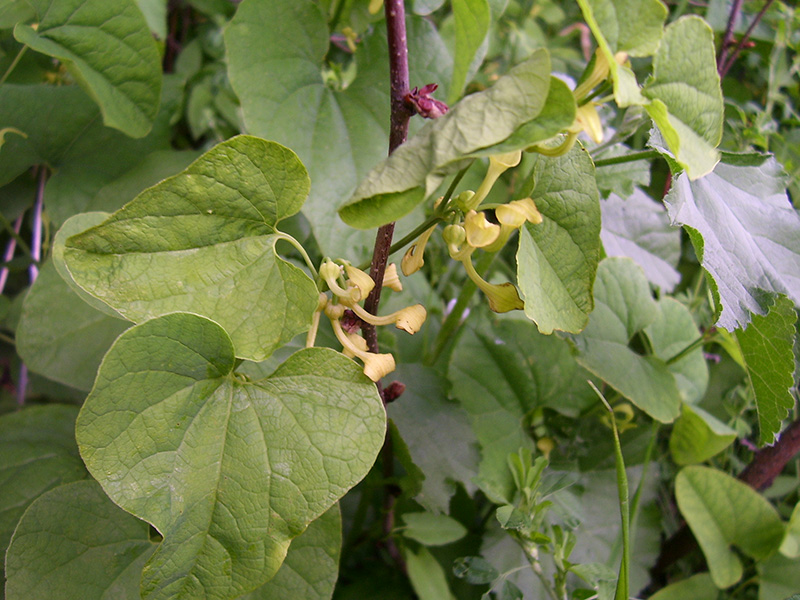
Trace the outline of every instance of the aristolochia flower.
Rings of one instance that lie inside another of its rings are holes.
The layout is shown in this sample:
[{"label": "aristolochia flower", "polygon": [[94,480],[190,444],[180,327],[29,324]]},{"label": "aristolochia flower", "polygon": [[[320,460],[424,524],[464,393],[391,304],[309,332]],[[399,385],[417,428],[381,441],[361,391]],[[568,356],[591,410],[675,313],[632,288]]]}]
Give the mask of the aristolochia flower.
[{"label": "aristolochia flower", "polygon": [[576,129],[579,128],[586,132],[592,141],[598,144],[602,142],[604,137],[602,123],[596,109],[596,104],[592,102],[589,102],[577,108],[575,121],[576,125]]},{"label": "aristolochia flower", "polygon": [[522,226],[523,223],[527,221],[533,224],[540,224],[542,221],[542,217],[531,197],[514,201],[498,206],[495,210],[496,217],[502,226],[508,226],[516,229]]},{"label": "aristolochia flower", "polygon": [[484,247],[490,245],[497,239],[500,234],[500,227],[496,224],[490,223],[485,217],[485,213],[472,210],[465,215],[464,226],[467,243],[474,248]]},{"label": "aristolochia flower", "polygon": [[319,272],[320,277],[326,282],[330,290],[339,297],[347,300],[358,301],[361,299],[361,291],[358,287],[354,285],[345,289],[340,286],[337,279],[342,275],[342,267],[327,259],[320,267]]},{"label": "aristolochia flower", "polygon": [[365,272],[348,264],[344,268],[350,283],[359,289],[360,293],[360,298],[355,301],[359,301],[367,297],[374,287],[375,283],[371,277]]},{"label": "aristolochia flower", "polygon": [[419,270],[424,264],[424,250],[427,243],[434,230],[436,229],[437,225],[434,225],[420,235],[416,242],[407,250],[401,262],[401,269],[404,275],[408,276]]},{"label": "aristolochia flower", "polygon": [[489,161],[489,167],[486,175],[479,188],[465,206],[465,210],[476,209],[489,193],[497,180],[503,172],[510,168],[518,165],[521,160],[521,151],[512,152],[490,156]]},{"label": "aristolochia flower", "polygon": [[498,284],[490,284],[480,277],[472,264],[471,256],[462,261],[467,274],[482,292],[487,296],[491,310],[499,313],[508,312],[512,310],[520,310],[524,308],[524,303],[520,298],[514,285],[510,283]]},{"label": "aristolochia flower", "polygon": [[384,275],[383,282],[383,286],[398,292],[402,291],[403,287],[398,275],[396,266],[393,262],[387,265]]},{"label": "aristolochia flower", "polygon": [[325,310],[330,319],[334,333],[339,341],[342,345],[345,351],[360,359],[364,364],[364,372],[371,380],[376,382],[389,373],[395,370],[396,367],[394,357],[390,354],[378,354],[369,352],[364,349],[365,341],[363,345],[359,342],[355,342],[343,331],[340,320],[331,316],[336,312]]},{"label": "aristolochia flower", "polygon": [[377,326],[394,324],[398,328],[413,334],[419,330],[426,319],[427,314],[425,309],[422,305],[418,304],[407,307],[389,315],[383,316],[372,315],[355,302],[347,306],[359,317],[367,322]]}]

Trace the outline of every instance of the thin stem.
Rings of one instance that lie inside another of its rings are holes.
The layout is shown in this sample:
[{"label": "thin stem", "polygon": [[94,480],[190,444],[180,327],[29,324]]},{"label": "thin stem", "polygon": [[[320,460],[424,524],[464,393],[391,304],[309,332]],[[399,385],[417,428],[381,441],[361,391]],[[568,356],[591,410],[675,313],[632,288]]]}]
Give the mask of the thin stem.
[{"label": "thin stem", "polygon": [[594,161],[595,167],[597,168],[609,166],[642,160],[648,160],[659,157],[660,155],[656,150],[647,150],[605,159],[601,159]]},{"label": "thin stem", "polygon": [[561,600],[551,585],[541,566],[539,559],[538,547],[531,542],[525,543],[519,540],[520,543],[532,569],[539,579],[551,600]]},{"label": "thin stem", "polygon": [[27,256],[31,257],[31,251],[28,245],[20,235],[19,230],[15,228],[17,226],[12,224],[0,213],[0,223],[3,227],[16,242],[19,247]]},{"label": "thin stem", "polygon": [[[13,229],[16,235],[9,240],[3,255],[3,262],[8,263],[13,257],[15,252],[24,215],[20,215],[14,224]],[[0,268],[0,294],[2,294],[6,284],[9,272],[9,268],[6,266]]]},{"label": "thin stem", "polygon": [[734,0],[730,13],[726,29],[723,38],[718,59],[718,73],[721,66],[725,64],[731,46],[736,25],[741,12],[744,0]]},{"label": "thin stem", "polygon": [[0,79],[0,86],[4,83],[17,65],[26,51],[28,47],[26,44],[20,50],[3,75]]},{"label": "thin stem", "polygon": [[313,262],[312,261],[304,248],[293,236],[282,232],[277,232],[277,238],[288,242],[298,250],[313,276],[315,280],[318,278],[318,273]]},{"label": "thin stem", "polygon": [[44,198],[44,193],[48,175],[48,169],[43,165],[39,167],[36,197],[34,205],[32,224],[31,257],[34,261],[29,268],[29,280],[32,285],[38,276],[39,270],[38,266],[41,261],[42,233],[42,217]]},{"label": "thin stem", "polygon": [[666,361],[666,365],[671,365],[678,361],[685,356],[706,343],[712,338],[716,330],[710,329],[705,333],[688,345]]},{"label": "thin stem", "polygon": [[740,53],[742,49],[749,39],[750,36],[757,25],[759,23],[774,0],[767,0],[767,1],[757,15],[753,20],[743,36],[738,42],[733,50],[725,61],[726,62],[718,62],[718,71],[721,78],[725,76],[730,69]]}]

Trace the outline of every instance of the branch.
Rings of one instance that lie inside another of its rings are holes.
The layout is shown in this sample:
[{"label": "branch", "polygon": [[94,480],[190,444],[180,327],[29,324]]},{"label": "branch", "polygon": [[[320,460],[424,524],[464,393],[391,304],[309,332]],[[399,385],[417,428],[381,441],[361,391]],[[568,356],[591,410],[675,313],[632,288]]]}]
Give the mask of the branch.
[{"label": "branch", "polygon": [[720,61],[718,64],[718,71],[721,78],[725,76],[732,66],[757,25],[761,20],[774,0],[767,0],[767,1],[760,11],[753,20],[743,36],[738,42],[733,50],[725,61]]},{"label": "branch", "polygon": [[[744,0],[734,0],[729,17],[725,33],[724,34],[717,63],[718,63],[718,73],[721,66],[724,65],[727,59],[732,42],[735,28],[740,15]],[[722,77],[721,72],[719,77]]]}]

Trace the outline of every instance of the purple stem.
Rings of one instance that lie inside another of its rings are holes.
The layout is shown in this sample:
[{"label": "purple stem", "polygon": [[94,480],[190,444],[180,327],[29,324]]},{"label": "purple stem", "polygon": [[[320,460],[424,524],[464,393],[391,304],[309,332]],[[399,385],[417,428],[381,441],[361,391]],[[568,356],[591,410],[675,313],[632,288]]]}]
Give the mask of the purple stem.
[{"label": "purple stem", "polygon": [[[17,243],[15,238],[12,236],[8,242],[3,257],[3,262],[8,263],[13,258],[16,248]],[[9,268],[4,266],[5,267],[0,268],[0,294],[2,294],[6,284],[9,272]],[[15,222],[13,227],[16,234],[19,234],[23,220],[23,215],[21,215]]]},{"label": "purple stem", "polygon": [[721,78],[725,76],[732,66],[735,61],[738,57],[742,49],[749,39],[753,31],[757,25],[762,19],[766,12],[773,2],[775,0],[768,0],[753,20],[743,36],[738,42],[733,50],[725,61],[718,64],[718,71]]},{"label": "purple stem", "polygon": [[735,28],[740,15],[744,0],[734,0],[729,17],[726,29],[723,38],[718,59],[718,71],[719,73],[720,66],[724,64],[727,58],[732,42]]}]

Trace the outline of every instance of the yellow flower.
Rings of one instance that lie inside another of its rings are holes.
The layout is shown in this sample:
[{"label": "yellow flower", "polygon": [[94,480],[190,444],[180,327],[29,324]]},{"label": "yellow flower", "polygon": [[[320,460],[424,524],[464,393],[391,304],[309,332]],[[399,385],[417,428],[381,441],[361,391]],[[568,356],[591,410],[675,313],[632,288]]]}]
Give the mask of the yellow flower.
[{"label": "yellow flower", "polygon": [[487,296],[491,310],[499,313],[508,312],[512,310],[520,310],[524,308],[524,303],[520,298],[514,285],[510,283],[498,284],[491,284],[482,279],[472,265],[471,258],[468,258],[461,263],[465,266],[466,273],[483,293]]},{"label": "yellow flower", "polygon": [[521,199],[500,206],[495,209],[495,213],[499,222],[503,226],[508,226],[514,228],[520,228],[525,221],[535,224],[540,224],[542,221],[542,217],[536,206],[534,201],[530,198]]},{"label": "yellow flower", "polygon": [[418,271],[424,264],[424,250],[427,243],[434,230],[436,229],[437,225],[434,225],[424,232],[417,240],[406,252],[401,262],[401,269],[404,275],[408,276]]},{"label": "yellow flower", "polygon": [[371,380],[376,382],[389,373],[395,370],[396,367],[394,357],[390,354],[378,354],[369,352],[365,350],[360,342],[354,342],[343,330],[340,322],[338,318],[331,318],[326,308],[326,312],[330,319],[334,333],[345,351],[360,359],[364,364],[364,372]]},{"label": "yellow flower", "polygon": [[489,167],[486,175],[477,192],[465,203],[464,210],[469,210],[476,209],[489,193],[497,180],[503,172],[510,168],[518,165],[521,160],[522,152],[520,151],[494,155],[489,157]]},{"label": "yellow flower", "polygon": [[355,301],[359,301],[367,297],[374,287],[375,283],[371,277],[365,272],[348,264],[344,268],[350,283],[357,287],[360,292],[360,297]]},{"label": "yellow flower", "polygon": [[608,62],[602,50],[598,47],[595,52],[593,59],[592,72],[577,86],[573,92],[576,101],[580,101],[593,89],[603,81],[608,78],[610,70]]},{"label": "yellow flower", "polygon": [[574,129],[585,131],[592,140],[596,143],[601,143],[604,137],[602,123],[596,109],[596,104],[592,102],[589,102],[577,108]]},{"label": "yellow flower", "polygon": [[407,307],[389,315],[383,316],[379,316],[373,315],[356,303],[352,303],[349,307],[355,314],[363,320],[371,324],[378,326],[395,324],[397,328],[406,331],[411,334],[416,333],[420,328],[426,319],[427,314],[425,309],[422,305],[418,304]]},{"label": "yellow flower", "polygon": [[487,221],[483,212],[478,213],[472,209],[465,217],[464,224],[467,243],[474,248],[484,247],[490,245],[497,239],[500,234],[500,227],[496,224],[491,223]]},{"label": "yellow flower", "polygon": [[359,288],[355,286],[349,287],[345,289],[340,286],[337,280],[342,274],[342,267],[327,259],[320,267],[319,272],[320,277],[326,282],[330,290],[339,297],[347,300],[358,301],[361,297],[361,292]]},{"label": "yellow flower", "polygon": [[399,278],[396,265],[393,262],[387,265],[384,275],[383,282],[383,286],[398,292],[402,291],[402,284]]}]

